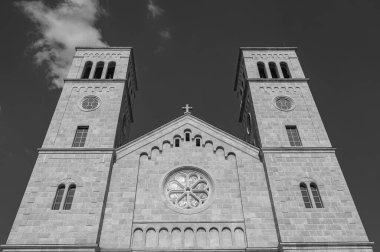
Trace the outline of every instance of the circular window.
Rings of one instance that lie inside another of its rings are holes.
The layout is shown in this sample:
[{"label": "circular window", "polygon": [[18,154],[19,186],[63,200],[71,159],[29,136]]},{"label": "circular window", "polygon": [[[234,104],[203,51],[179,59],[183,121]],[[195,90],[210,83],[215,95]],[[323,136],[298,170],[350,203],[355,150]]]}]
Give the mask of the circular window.
[{"label": "circular window", "polygon": [[292,110],[294,107],[294,101],[290,97],[284,96],[280,96],[275,98],[275,105],[279,110],[286,111]]},{"label": "circular window", "polygon": [[178,169],[174,170],[174,172],[170,173],[164,181],[164,185],[163,185],[165,197],[166,197],[169,207],[177,211],[184,213],[193,213],[198,212],[202,210],[208,205],[209,205],[212,192],[212,184],[210,179],[208,175],[204,172],[199,169],[194,168],[190,167],[185,167]]},{"label": "circular window", "polygon": [[89,111],[97,109],[100,105],[100,98],[96,96],[92,96],[86,96],[81,100],[80,105],[81,108],[86,111]]}]

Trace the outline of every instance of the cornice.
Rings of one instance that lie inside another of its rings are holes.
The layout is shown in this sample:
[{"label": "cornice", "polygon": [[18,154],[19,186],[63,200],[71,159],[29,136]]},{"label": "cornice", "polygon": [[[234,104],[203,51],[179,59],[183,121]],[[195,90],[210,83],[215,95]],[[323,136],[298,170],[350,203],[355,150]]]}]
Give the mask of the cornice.
[{"label": "cornice", "polygon": [[95,79],[75,79],[69,78],[71,79],[66,78],[65,80],[64,78],[64,83],[68,82],[72,82],[89,83],[96,83],[113,82],[123,82],[123,83],[127,81],[127,79]]},{"label": "cornice", "polygon": [[349,247],[352,248],[352,247],[371,248],[374,246],[374,242],[352,241],[354,242],[348,241],[346,242],[281,242],[279,245],[280,250],[287,249],[297,248],[302,247],[325,247],[345,248]]},{"label": "cornice", "polygon": [[27,249],[39,250],[60,249],[66,250],[67,249],[94,249],[98,250],[100,245],[96,244],[2,244],[0,247],[2,249],[18,249],[22,250]]},{"label": "cornice", "polygon": [[240,47],[240,50],[294,50],[294,51],[298,49],[298,47]]},{"label": "cornice", "polygon": [[59,153],[59,152],[72,153],[79,153],[77,152],[84,153],[82,152],[89,153],[102,153],[107,152],[112,153],[116,152],[114,148],[85,148],[77,147],[75,148],[39,148],[37,149],[39,153],[50,153],[54,152]]},{"label": "cornice", "polygon": [[247,78],[247,81],[264,82],[300,82],[305,81],[307,82],[311,79],[309,78],[280,78],[276,79],[264,78]]},{"label": "cornice", "polygon": [[118,50],[116,51],[125,50],[133,50],[133,47],[75,47],[75,48],[77,51],[82,50]]},{"label": "cornice", "polygon": [[308,153],[317,153],[315,152],[324,153],[335,153],[336,148],[330,147],[262,147],[261,150],[261,152],[266,153],[301,153],[299,152]]}]

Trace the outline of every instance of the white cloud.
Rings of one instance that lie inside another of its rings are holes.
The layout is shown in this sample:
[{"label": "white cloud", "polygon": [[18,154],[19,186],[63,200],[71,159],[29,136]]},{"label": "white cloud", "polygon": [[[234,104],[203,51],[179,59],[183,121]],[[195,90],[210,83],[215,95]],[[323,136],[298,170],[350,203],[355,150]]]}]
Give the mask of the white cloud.
[{"label": "white cloud", "polygon": [[161,16],[163,14],[164,10],[162,9],[157,5],[152,1],[154,0],[148,0],[147,9],[148,7],[148,17],[150,17],[154,19],[158,18],[158,16]]},{"label": "white cloud", "polygon": [[75,51],[75,47],[80,46],[107,46],[107,43],[103,41],[100,31],[95,27],[95,23],[100,15],[105,13],[100,6],[98,0],[65,0],[54,7],[50,7],[46,5],[41,1],[26,1],[16,2],[16,6],[22,9],[27,16],[37,25],[37,31],[38,39],[32,44],[32,48],[36,51],[35,56],[35,62],[39,65],[46,64],[48,68],[47,74],[52,82],[50,88],[63,87],[63,80],[67,74]]},{"label": "white cloud", "polygon": [[160,31],[159,34],[163,39],[169,39],[171,38],[171,34],[169,29],[167,28],[165,29]]}]

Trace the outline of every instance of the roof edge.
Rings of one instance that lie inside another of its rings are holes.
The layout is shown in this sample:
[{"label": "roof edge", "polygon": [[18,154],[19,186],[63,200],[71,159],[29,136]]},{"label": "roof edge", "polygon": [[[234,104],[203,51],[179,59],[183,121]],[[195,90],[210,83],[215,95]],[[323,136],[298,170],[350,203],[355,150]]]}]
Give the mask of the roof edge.
[{"label": "roof edge", "polygon": [[104,50],[131,50],[134,48],[132,47],[75,47],[75,50]]},{"label": "roof edge", "polygon": [[260,148],[250,144],[239,138],[217,127],[198,118],[191,114],[186,114],[181,116],[180,116],[169,122],[164,124],[161,126],[153,130],[148,132],[141,136],[115,149],[116,153],[122,150],[123,149],[127,148],[148,137],[153,133],[157,132],[162,129],[178,121],[187,117],[189,117],[200,122],[216,131],[221,131],[219,132],[234,140],[253,149],[254,149],[258,152],[260,152]]},{"label": "roof edge", "polygon": [[240,50],[296,50],[299,48],[297,47],[240,47]]}]

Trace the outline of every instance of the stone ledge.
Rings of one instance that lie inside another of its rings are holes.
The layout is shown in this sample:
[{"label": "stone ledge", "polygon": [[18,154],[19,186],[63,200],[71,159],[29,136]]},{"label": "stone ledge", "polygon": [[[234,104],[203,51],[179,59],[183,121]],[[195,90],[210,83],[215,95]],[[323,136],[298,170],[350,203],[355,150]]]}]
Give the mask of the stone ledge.
[{"label": "stone ledge", "polygon": [[299,48],[297,47],[240,47],[240,50],[296,50]]},{"label": "stone ledge", "polygon": [[335,153],[336,148],[330,147],[263,147],[262,149],[261,147],[261,152],[266,153],[297,153],[301,152],[310,153]]},{"label": "stone ledge", "polygon": [[278,79],[270,78],[247,78],[247,81],[265,82],[297,82],[306,81],[306,82],[310,80],[310,78],[276,78]]},{"label": "stone ledge", "polygon": [[356,248],[365,249],[373,249],[374,243],[375,242],[280,242],[279,247],[280,251],[287,250],[299,250],[299,249],[303,250],[303,249],[307,250],[311,248],[319,248],[346,249],[352,249]]},{"label": "stone ledge", "polygon": [[34,251],[66,251],[64,250],[71,251],[99,251],[99,247],[98,244],[2,244],[4,245],[0,245],[1,252],[2,251],[21,251],[25,252]]},{"label": "stone ledge", "polygon": [[65,78],[64,81],[64,83],[69,82],[78,82],[89,83],[96,82],[94,83],[105,82],[123,82],[123,83],[127,81],[127,79],[96,79],[81,79]]},{"label": "stone ledge", "polygon": [[70,147],[71,148],[37,148],[37,151],[40,153],[57,153],[61,152],[70,153],[70,152],[75,153],[81,152],[86,153],[91,153],[95,152],[102,153],[107,152],[114,153],[116,149],[112,148],[86,148],[78,147],[74,148]]}]

